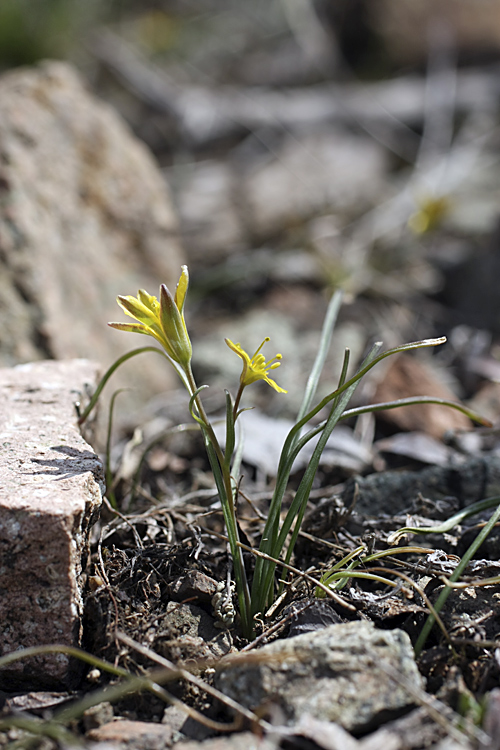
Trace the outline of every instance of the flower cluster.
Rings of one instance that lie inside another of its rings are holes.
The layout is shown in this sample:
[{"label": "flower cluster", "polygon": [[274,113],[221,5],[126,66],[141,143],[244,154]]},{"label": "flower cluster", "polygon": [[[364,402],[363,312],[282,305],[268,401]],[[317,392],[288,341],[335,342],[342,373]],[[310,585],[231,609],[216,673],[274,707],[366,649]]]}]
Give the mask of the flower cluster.
[{"label": "flower cluster", "polygon": [[[114,322],[107,324],[118,330],[140,333],[154,337],[162,346],[171,360],[179,365],[185,372],[189,370],[192,356],[192,348],[184,317],[184,304],[189,283],[188,266],[183,266],[174,297],[164,283],[160,288],[160,300],[143,290],[138,290],[138,296],[118,296],[117,301],[126,314],[139,322],[132,324]],[[270,340],[267,336],[251,358],[239,343],[235,344],[230,339],[225,339],[226,343],[243,361],[243,368],[240,380],[240,389],[262,379],[279,393],[288,393],[267,375],[281,365],[281,353],[267,362],[261,351],[265,343]]]},{"label": "flower cluster", "polygon": [[183,266],[181,276],[177,285],[174,297],[164,283],[160,288],[160,301],[154,296],[150,295],[144,290],[139,290],[137,298],[132,296],[118,296],[117,301],[126,314],[139,322],[134,324],[120,323],[108,323],[111,327],[120,330],[140,333],[154,337],[162,346],[169,357],[185,370],[189,367],[192,355],[192,348],[185,322],[183,310],[189,281],[187,266]]}]

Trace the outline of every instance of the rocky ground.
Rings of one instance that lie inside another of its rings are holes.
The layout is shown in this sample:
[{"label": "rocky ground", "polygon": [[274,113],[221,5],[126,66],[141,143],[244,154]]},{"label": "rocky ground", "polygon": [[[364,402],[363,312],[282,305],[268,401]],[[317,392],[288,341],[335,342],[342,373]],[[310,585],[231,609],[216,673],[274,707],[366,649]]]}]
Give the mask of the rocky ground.
[{"label": "rocky ground", "polygon": [[[498,30],[487,6],[472,16],[465,0],[451,13],[443,0],[436,15],[385,2],[359,5],[357,16],[337,12],[326,3],[274,3],[248,12],[235,0],[222,11],[210,2],[132,8],[88,30],[76,56],[87,91],[74,71],[61,62],[3,74],[0,239],[2,274],[2,363],[7,366],[39,358],[94,357],[105,368],[121,353],[146,342],[106,328],[106,321],[123,319],[113,297],[145,287],[155,295],[159,281],[175,284],[181,262],[188,262],[192,279],[185,312],[193,343],[193,365],[210,415],[224,410],[224,387],[236,391],[241,362],[224,344],[225,336],[254,350],[266,335],[284,358],[275,378],[288,394],[276,394],[261,382],[245,392],[245,435],[238,517],[248,547],[258,544],[271,495],[282,442],[299,408],[331,292],[342,287],[345,298],[319,388],[320,397],[335,388],[346,346],[354,368],[374,339],[388,346],[446,334],[446,346],[383,361],[356,392],[355,405],[423,394],[462,400],[494,424],[476,429],[462,414],[433,405],[358,417],[337,428],[323,456],[282,596],[258,622],[255,640],[244,640],[238,619],[221,621],[221,595],[228,610],[234,602],[222,516],[200,435],[189,426],[188,400],[165,365],[149,354],[124,366],[118,385],[136,387],[116,400],[111,452],[105,457],[107,407],[101,408],[102,429],[88,438],[107,463],[108,493],[92,535],[81,646],[108,665],[93,663],[79,683],[2,690],[0,745],[54,747],[78,740],[87,745],[196,748],[289,747],[353,750],[499,747],[499,539],[496,526],[465,568],[424,645],[418,642],[430,611],[500,497],[500,337],[498,218]],[[315,581],[351,552],[369,578],[352,577],[330,597]],[[489,497],[492,505],[446,526],[446,520]],[[308,459],[294,468],[285,500],[290,503]],[[430,526],[437,531],[393,538],[398,528]],[[255,561],[249,551],[244,558],[250,575]]]}]

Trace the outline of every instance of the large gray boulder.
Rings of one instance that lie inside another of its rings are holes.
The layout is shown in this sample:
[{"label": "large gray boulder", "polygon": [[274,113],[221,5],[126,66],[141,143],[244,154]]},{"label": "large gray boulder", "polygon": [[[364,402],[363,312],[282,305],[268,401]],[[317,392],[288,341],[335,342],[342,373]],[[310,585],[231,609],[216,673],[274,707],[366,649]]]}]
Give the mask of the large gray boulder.
[{"label": "large gray boulder", "polygon": [[[174,286],[178,278],[182,259],[178,244],[176,222],[166,184],[150,153],[111,108],[93,97],[73,68],[62,62],[46,62],[35,68],[17,69],[0,77],[0,365],[6,366],[43,358],[90,357],[106,366],[125,351],[149,342],[108,329],[107,321],[123,319],[115,301],[116,294],[135,294],[140,286],[157,295],[160,281]],[[162,359],[152,357],[148,367],[136,366],[136,382],[140,379],[142,391],[151,394],[166,384],[170,375]]]}]

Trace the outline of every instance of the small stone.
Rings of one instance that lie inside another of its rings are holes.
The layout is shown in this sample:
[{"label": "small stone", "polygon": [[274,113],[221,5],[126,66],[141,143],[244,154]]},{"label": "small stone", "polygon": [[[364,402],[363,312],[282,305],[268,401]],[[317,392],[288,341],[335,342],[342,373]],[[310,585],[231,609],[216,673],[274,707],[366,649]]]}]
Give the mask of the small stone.
[{"label": "small stone", "polygon": [[159,619],[155,628],[150,645],[157,652],[175,662],[180,661],[194,661],[218,659],[231,652],[233,648],[231,634],[227,631],[221,632],[215,625],[212,617],[202,609],[192,604],[177,603],[172,601],[167,604],[166,612],[163,617]]},{"label": "small stone", "polygon": [[410,640],[407,634],[400,630],[386,631],[376,629],[371,622],[356,621],[352,623],[333,625],[319,631],[281,640],[239,657],[227,658],[216,679],[216,685],[225,694],[254,711],[273,702],[283,711],[287,725],[292,725],[306,713],[317,719],[337,723],[350,732],[364,732],[377,725],[378,717],[399,713],[413,704],[413,698],[401,684],[390,675],[396,673],[413,688],[419,690],[423,689],[423,680],[417,669]]},{"label": "small stone", "polygon": [[148,722],[125,720],[115,720],[89,731],[87,736],[91,741],[110,743],[142,750],[163,750],[163,748],[171,747],[173,732],[169,726]]},{"label": "small stone", "polygon": [[[303,714],[294,729],[294,736],[303,737],[313,742],[323,750],[359,750],[359,746],[358,741],[336,723],[323,721],[314,718],[307,714]],[[386,747],[382,750],[391,750]]]},{"label": "small stone", "polygon": [[273,739],[261,738],[256,734],[248,732],[243,732],[230,735],[207,739],[201,743],[196,741],[181,741],[173,745],[173,750],[276,750],[276,741]]},{"label": "small stone", "polygon": [[208,604],[216,592],[217,588],[217,582],[212,578],[200,571],[194,570],[189,570],[169,586],[170,595],[174,600],[182,602],[183,600],[198,599]]},{"label": "small stone", "polygon": [[111,721],[112,721],[114,714],[112,705],[108,702],[102,702],[86,710],[83,714],[82,720],[86,733],[101,726]]}]

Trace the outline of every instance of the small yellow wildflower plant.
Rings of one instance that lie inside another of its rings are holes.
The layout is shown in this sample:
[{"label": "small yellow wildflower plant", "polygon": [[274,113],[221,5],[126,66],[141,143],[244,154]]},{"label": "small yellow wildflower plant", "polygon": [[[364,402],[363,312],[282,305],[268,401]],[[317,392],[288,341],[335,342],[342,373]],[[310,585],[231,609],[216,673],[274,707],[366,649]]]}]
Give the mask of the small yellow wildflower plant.
[{"label": "small yellow wildflower plant", "polygon": [[[336,292],[332,297],[324,323],[319,350],[308,381],[299,414],[284,443],[277,471],[276,484],[259,547],[255,552],[257,561],[250,581],[243,560],[237,516],[239,487],[235,424],[244,411],[239,405],[245,388],[261,379],[281,395],[287,392],[268,376],[282,364],[280,354],[267,361],[261,350],[270,338],[265,338],[252,357],[239,345],[226,338],[226,345],[242,360],[243,366],[235,400],[226,390],[226,437],[223,451],[204,408],[200,393],[206,386],[197,387],[191,367],[192,348],[184,317],[184,308],[189,282],[188,269],[184,265],[174,296],[163,283],[158,299],[141,289],[136,296],[119,296],[117,302],[122,309],[136,323],[109,323],[116,330],[138,333],[154,338],[163,348],[145,347],[131,351],[122,357],[109,368],[80,420],[84,421],[96,403],[102,389],[113,372],[128,358],[147,351],[158,351],[174,366],[190,395],[189,412],[201,429],[219,495],[232,557],[238,602],[241,628],[245,636],[252,637],[255,623],[272,603],[277,591],[276,568],[289,565],[322,453],[334,428],[340,420],[369,411],[395,408],[406,404],[425,403],[440,403],[459,410],[480,424],[489,424],[461,404],[433,398],[420,397],[349,409],[348,404],[359,382],[370,369],[384,358],[396,353],[442,344],[445,338],[430,339],[411,343],[380,353],[381,343],[376,343],[353,376],[348,377],[349,349],[345,353],[344,361],[337,387],[312,408],[312,403],[329,348],[331,336],[341,303],[341,292]],[[318,438],[314,450],[287,512],[283,514],[283,502],[293,464],[300,451],[312,438]],[[320,411],[328,409],[328,417],[318,424],[310,425],[311,421]]]}]

